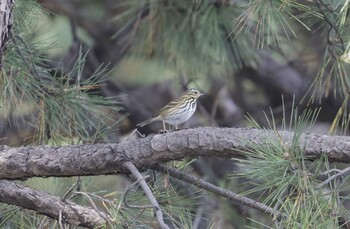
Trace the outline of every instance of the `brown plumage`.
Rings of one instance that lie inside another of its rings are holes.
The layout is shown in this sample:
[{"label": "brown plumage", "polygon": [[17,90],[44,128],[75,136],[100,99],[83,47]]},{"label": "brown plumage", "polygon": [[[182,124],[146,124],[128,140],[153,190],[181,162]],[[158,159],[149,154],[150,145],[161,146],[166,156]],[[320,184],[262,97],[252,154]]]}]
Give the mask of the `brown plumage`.
[{"label": "brown plumage", "polygon": [[194,89],[190,89],[179,98],[176,100],[170,102],[166,105],[155,115],[151,118],[141,123],[137,124],[137,126],[142,127],[150,123],[158,121],[162,121],[164,130],[166,130],[165,123],[172,125],[177,129],[178,125],[182,123],[187,121],[194,113],[196,109],[196,102],[199,97],[204,94]]}]

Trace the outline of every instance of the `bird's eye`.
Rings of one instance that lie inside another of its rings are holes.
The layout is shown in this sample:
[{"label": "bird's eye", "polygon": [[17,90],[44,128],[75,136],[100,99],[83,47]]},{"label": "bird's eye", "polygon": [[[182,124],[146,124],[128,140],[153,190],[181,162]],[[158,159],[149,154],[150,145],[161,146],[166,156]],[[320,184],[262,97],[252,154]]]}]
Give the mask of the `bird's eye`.
[{"label": "bird's eye", "polygon": [[195,94],[198,94],[198,91],[194,91]]}]

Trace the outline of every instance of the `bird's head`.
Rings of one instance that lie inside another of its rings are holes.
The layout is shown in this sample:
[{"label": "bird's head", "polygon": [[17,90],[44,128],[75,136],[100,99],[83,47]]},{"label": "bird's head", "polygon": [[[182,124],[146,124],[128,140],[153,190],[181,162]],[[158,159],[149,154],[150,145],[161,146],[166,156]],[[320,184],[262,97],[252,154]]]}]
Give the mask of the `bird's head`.
[{"label": "bird's head", "polygon": [[201,96],[203,95],[205,95],[198,90],[194,89],[189,89],[186,94],[189,96],[194,97],[196,99]]}]

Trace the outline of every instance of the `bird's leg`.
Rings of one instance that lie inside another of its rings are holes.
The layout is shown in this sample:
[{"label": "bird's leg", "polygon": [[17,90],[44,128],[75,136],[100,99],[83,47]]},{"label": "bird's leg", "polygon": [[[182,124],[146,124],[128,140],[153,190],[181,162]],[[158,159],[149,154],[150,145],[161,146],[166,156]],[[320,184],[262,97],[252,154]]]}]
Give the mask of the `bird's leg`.
[{"label": "bird's leg", "polygon": [[163,130],[159,130],[159,133],[166,133],[169,131],[166,129],[166,125],[163,119]]},{"label": "bird's leg", "polygon": [[166,133],[168,132],[166,128],[166,124],[165,124],[164,120],[162,120],[163,124],[163,130],[161,130],[157,131],[161,134]]}]

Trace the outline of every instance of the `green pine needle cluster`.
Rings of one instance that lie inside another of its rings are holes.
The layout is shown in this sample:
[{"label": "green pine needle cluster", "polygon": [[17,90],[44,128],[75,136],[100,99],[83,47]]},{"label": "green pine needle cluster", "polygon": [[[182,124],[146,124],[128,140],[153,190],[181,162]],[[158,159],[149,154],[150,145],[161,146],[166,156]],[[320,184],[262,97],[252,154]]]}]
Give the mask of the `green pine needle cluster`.
[{"label": "green pine needle cluster", "polygon": [[310,98],[309,101],[313,102],[316,100],[321,101],[322,98],[331,96],[343,99],[343,104],[339,107],[338,112],[333,122],[330,133],[334,135],[339,129],[341,133],[346,133],[349,122],[349,112],[346,104],[348,100],[350,85],[349,79],[350,69],[350,54],[349,44],[350,34],[348,29],[349,25],[348,15],[349,1],[342,1],[323,0],[314,2],[318,11],[322,15],[321,20],[317,21],[317,29],[323,32],[325,39],[326,46],[323,55],[322,63],[321,61],[317,75],[309,91]]},{"label": "green pine needle cluster", "polygon": [[[329,163],[325,157],[312,161],[303,152],[301,139],[300,136],[313,126],[320,110],[305,110],[299,115],[298,109],[294,109],[289,117],[283,110],[282,130],[278,130],[275,119],[272,117],[269,121],[271,131],[266,131],[264,143],[258,145],[241,139],[248,145],[249,151],[244,153],[247,157],[239,160],[241,168],[241,172],[232,176],[248,179],[248,190],[241,194],[256,196],[254,197],[285,215],[279,219],[273,219],[276,228],[339,228],[339,216],[348,216],[342,202],[349,198],[341,194],[340,190],[344,190],[346,186],[347,182],[333,182],[329,186],[321,187],[319,186],[321,182],[319,178],[324,175],[324,172],[329,171]],[[290,143],[285,142],[283,136],[285,131],[293,131],[293,139]],[[253,125],[257,123],[252,120]],[[256,126],[258,129],[263,127]]]},{"label": "green pine needle cluster", "polygon": [[[113,192],[105,195],[104,198],[113,198],[113,201],[109,203],[105,202],[106,209],[113,218],[114,223],[113,228],[129,227],[132,228],[150,228],[146,225],[155,225],[157,224],[152,207],[144,208],[140,206],[149,206],[149,201],[142,191],[137,186],[133,187],[129,186],[130,190],[121,192]],[[151,186],[152,192],[156,197],[159,204],[162,210],[164,218],[168,223],[172,222],[175,227],[180,228],[186,228],[185,225],[190,225],[194,216],[193,212],[198,207],[198,203],[192,197],[181,194],[177,185],[169,182],[168,178],[170,178],[157,173],[155,179],[147,183]],[[124,201],[125,197],[129,205],[139,206],[141,207],[131,207],[125,206]]]},{"label": "green pine needle cluster", "polygon": [[40,144],[54,144],[86,142],[93,142],[107,137],[118,122],[116,114],[120,109],[116,98],[107,98],[102,96],[98,92],[105,82],[109,73],[106,66],[98,68],[87,80],[82,80],[81,76],[85,66],[86,53],[80,52],[76,62],[68,73],[63,69],[58,69],[56,64],[46,57],[45,51],[53,46],[43,41],[32,40],[36,35],[33,30],[40,15],[40,8],[32,1],[19,1],[14,10],[15,16],[13,30],[4,55],[4,68],[0,80],[2,93],[0,97],[3,117],[16,119],[27,114],[33,114],[28,123],[36,129],[36,134],[28,140]]},{"label": "green pine needle cluster", "polygon": [[[323,49],[320,54],[324,56],[319,66],[315,80],[306,98],[310,101],[320,100],[324,97],[333,96],[342,98],[346,102],[349,89],[350,57],[348,8],[349,1],[318,0],[314,1],[279,0],[233,1],[218,1],[204,0],[200,1],[132,0],[123,0],[116,3],[117,12],[114,19],[119,29],[114,35],[115,39],[122,39],[127,48],[130,57],[141,58],[158,61],[160,65],[169,67],[178,75],[185,78],[185,82],[190,82],[201,76],[214,76],[231,74],[238,71],[244,66],[256,67],[261,49],[274,53],[283,54],[287,61],[299,61],[303,64],[304,55],[309,53],[296,52],[292,47],[309,46],[305,41],[312,41],[313,34],[321,34],[325,39],[318,45]],[[335,119],[330,133],[336,133],[339,129],[344,133],[349,122],[349,110],[339,106],[339,113]],[[306,47],[305,52],[311,51],[313,47]],[[279,57],[275,61],[281,61]]]},{"label": "green pine needle cluster", "polygon": [[234,32],[238,34],[243,33],[250,38],[258,49],[264,48],[268,46],[279,46],[286,41],[290,41],[292,37],[297,37],[298,26],[310,31],[308,19],[312,19],[320,17],[313,5],[306,2],[295,1],[293,0],[259,0],[255,1],[244,2],[238,5],[240,13],[233,21]]},{"label": "green pine needle cluster", "polygon": [[[231,20],[236,11],[236,5],[229,6],[217,4],[213,1],[173,1],[153,0],[141,1],[129,0],[127,1],[121,1],[116,6],[120,10],[114,19],[121,28],[115,33],[114,37],[117,38],[123,33],[127,33],[125,43],[131,45],[130,55],[139,58],[151,59],[157,61],[161,64],[170,68],[177,73],[190,77],[201,75],[213,74],[223,70],[238,70],[244,65],[248,66],[255,63],[255,57],[250,44],[244,36],[237,36],[240,38],[233,40],[230,35],[232,28]],[[127,31],[126,26],[133,25],[131,30]]]}]

